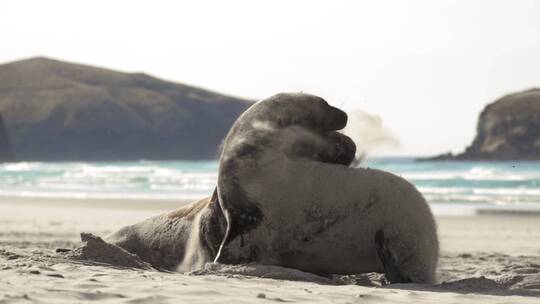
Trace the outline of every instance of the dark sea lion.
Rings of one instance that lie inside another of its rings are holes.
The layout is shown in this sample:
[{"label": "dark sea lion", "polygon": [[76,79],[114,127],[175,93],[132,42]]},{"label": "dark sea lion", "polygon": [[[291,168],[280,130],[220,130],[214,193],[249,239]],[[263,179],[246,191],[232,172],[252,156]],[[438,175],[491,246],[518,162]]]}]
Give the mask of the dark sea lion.
[{"label": "dark sea lion", "polygon": [[[262,221],[263,215],[257,204],[251,201],[241,186],[239,173],[242,167],[251,166],[257,170],[261,155],[272,154],[280,154],[292,159],[304,158],[320,162],[336,163],[348,166],[354,159],[356,147],[353,141],[346,136],[335,131],[343,128],[347,123],[347,114],[341,110],[331,106],[323,99],[314,95],[299,93],[280,93],[258,102],[245,111],[236,121],[225,139],[221,156],[218,175],[218,196],[227,224],[226,234],[220,249],[231,240],[255,228]],[[219,258],[221,249],[217,251],[216,262]]]},{"label": "dark sea lion", "polygon": [[[126,250],[137,255],[156,268],[169,270],[178,268],[182,272],[196,269],[215,258],[228,226],[220,204],[216,189],[211,197],[194,202],[175,211],[148,219],[139,223],[125,227],[107,237],[107,241],[117,245]],[[331,130],[344,127],[347,117],[345,113],[329,106],[321,98],[305,94],[280,94],[257,103],[246,112],[257,113],[275,121],[267,125],[268,120],[253,120],[249,123],[240,116],[235,125],[244,125],[246,129],[253,128],[259,136],[252,138],[249,147],[244,143],[234,157],[243,159],[256,150],[264,150],[267,144],[264,134],[279,126],[283,135],[280,145],[280,151],[292,158],[302,157],[318,161],[348,165],[353,160],[356,150],[354,142],[347,137]],[[291,111],[297,113],[300,109],[308,116],[313,112],[312,106],[319,106],[328,117],[322,115],[303,118],[296,114],[287,116]],[[238,231],[234,228],[231,234],[231,240],[242,232],[248,232],[250,227],[243,227]],[[244,219],[249,216],[246,210],[230,213]],[[296,96],[294,111],[288,103],[291,96]],[[270,112],[269,107],[274,108],[273,116],[266,116],[264,112]],[[238,133],[241,128],[237,127],[230,132]],[[235,227],[241,227],[242,223],[237,221]]]},{"label": "dark sea lion", "polygon": [[[105,240],[139,256],[144,261],[158,269],[169,270],[175,270],[184,260],[188,251],[192,250],[191,262],[201,264],[214,257],[216,253],[213,249],[220,243],[225,231],[226,224],[217,199],[217,193],[213,195],[191,203],[174,211],[156,216],[138,223],[124,227],[106,237]],[[194,234],[200,237],[200,242],[197,243],[197,251],[195,252],[189,246]]]},{"label": "dark sea lion", "polygon": [[257,262],[262,264],[277,265],[323,274],[350,274],[370,272],[384,272],[391,283],[433,283],[438,257],[438,242],[435,223],[429,208],[422,196],[413,185],[399,177],[384,171],[360,168],[356,169],[338,165],[304,160],[291,160],[284,157],[261,164],[255,172],[248,168],[241,170],[241,174],[250,178],[240,180],[243,190],[263,215],[257,227],[231,240],[223,249],[222,262],[227,263]]},{"label": "dark sea lion", "polygon": [[[331,141],[343,143],[348,141],[345,136],[333,131],[346,125],[346,115],[317,97],[305,94],[279,94],[256,104],[239,118],[227,136],[220,161],[218,181],[218,196],[227,224],[227,232],[215,260],[227,263],[258,262],[264,264],[285,266],[315,273],[349,274],[367,272],[384,272],[391,283],[415,282],[420,283],[433,283],[438,259],[438,241],[435,223],[427,203],[414,186],[402,178],[383,171],[347,167],[353,157],[338,157],[340,148],[332,147]],[[307,149],[295,149],[295,144],[311,147]],[[329,153],[306,153],[312,149],[316,151],[325,151]],[[332,154],[331,162],[322,160]]]}]

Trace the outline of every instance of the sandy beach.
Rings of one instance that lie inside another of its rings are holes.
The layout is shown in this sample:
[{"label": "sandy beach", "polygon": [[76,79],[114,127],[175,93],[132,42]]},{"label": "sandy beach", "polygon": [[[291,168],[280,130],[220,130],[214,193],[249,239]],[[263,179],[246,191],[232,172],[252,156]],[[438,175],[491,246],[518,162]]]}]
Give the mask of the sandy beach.
[{"label": "sandy beach", "polygon": [[67,260],[56,252],[56,248],[74,248],[81,245],[79,232],[89,232],[99,235],[105,235],[123,226],[178,207],[186,202],[171,201],[77,200],[2,198],[0,204],[0,303],[78,303],[97,300],[104,303],[251,303],[258,302],[337,303],[539,303],[540,296],[540,217],[511,215],[437,216],[441,249],[441,255],[437,285],[401,284],[379,287],[376,274],[335,278],[320,277],[282,268],[249,265],[230,267],[222,265],[208,265],[203,271],[187,274],[158,272],[150,270],[124,269]]}]

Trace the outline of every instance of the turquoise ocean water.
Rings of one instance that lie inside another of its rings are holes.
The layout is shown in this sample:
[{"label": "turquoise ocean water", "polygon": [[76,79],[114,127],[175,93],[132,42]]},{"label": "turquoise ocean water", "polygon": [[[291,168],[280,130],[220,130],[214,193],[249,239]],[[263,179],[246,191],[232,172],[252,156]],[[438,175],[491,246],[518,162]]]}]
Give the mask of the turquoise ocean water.
[{"label": "turquoise ocean water", "polygon": [[[194,199],[211,194],[217,179],[217,161],[138,161],[136,162],[77,162],[55,163],[27,162],[0,164],[0,196],[15,197],[74,198],[80,199],[93,198],[149,199]],[[538,209],[540,205],[540,162],[417,162],[410,158],[374,158],[366,161],[363,166],[382,169],[404,177],[417,186],[437,213],[467,213],[472,209],[488,207],[518,209]]]}]

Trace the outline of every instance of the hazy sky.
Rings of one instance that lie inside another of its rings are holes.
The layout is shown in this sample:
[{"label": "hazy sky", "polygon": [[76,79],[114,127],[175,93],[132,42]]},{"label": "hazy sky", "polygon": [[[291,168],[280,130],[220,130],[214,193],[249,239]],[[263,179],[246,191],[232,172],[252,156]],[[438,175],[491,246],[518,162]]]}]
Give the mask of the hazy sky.
[{"label": "hazy sky", "polygon": [[384,123],[400,140],[401,148],[390,154],[423,155],[449,151],[460,151],[474,138],[477,116],[485,104],[507,93],[540,85],[540,1],[440,1],[334,1],[230,1],[95,1],[40,1],[4,0],[0,2],[0,63],[41,55],[125,71],[143,71],[158,77],[199,86],[242,97],[261,98],[282,91],[303,91],[321,95],[331,103],[349,110],[360,109],[380,115]]}]

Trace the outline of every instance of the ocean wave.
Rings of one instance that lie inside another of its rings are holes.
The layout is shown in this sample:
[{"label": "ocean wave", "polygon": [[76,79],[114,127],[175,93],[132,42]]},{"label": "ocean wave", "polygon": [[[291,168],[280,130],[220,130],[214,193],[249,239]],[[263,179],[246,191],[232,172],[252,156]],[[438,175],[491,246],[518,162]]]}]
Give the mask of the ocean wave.
[{"label": "ocean wave", "polygon": [[533,196],[497,195],[489,195],[467,194],[448,194],[444,195],[436,194],[424,194],[426,201],[431,202],[444,202],[467,203],[479,203],[479,202],[492,204],[497,205],[497,204],[504,205],[511,205],[521,203],[540,203],[540,196]]},{"label": "ocean wave", "polygon": [[475,173],[467,172],[401,172],[397,174],[409,180],[415,181],[438,180],[474,180],[497,181],[513,181],[536,180],[540,180],[540,175],[536,172],[525,172],[517,174],[499,173],[494,172],[491,174],[485,174],[479,175]]},{"label": "ocean wave", "polygon": [[32,197],[45,198],[70,198],[79,199],[92,198],[153,199],[186,199],[204,196],[211,194],[217,182],[216,166],[214,162],[151,162],[90,163],[75,162],[71,163],[46,163],[32,162],[5,164],[0,165],[0,196]]},{"label": "ocean wave", "polygon": [[207,193],[194,193],[190,194],[182,193],[122,193],[114,192],[116,193],[96,192],[51,192],[29,191],[10,191],[0,190],[0,197],[32,198],[71,199],[110,199],[133,200],[196,200],[211,195],[211,192]]},{"label": "ocean wave", "polygon": [[491,168],[482,166],[462,167],[458,164],[453,167],[447,164],[441,168],[435,167],[425,167],[418,165],[417,167],[409,166],[403,169],[398,166],[393,171],[390,166],[388,169],[396,174],[401,176],[409,180],[414,181],[462,180],[467,181],[517,181],[540,180],[540,167],[534,166],[520,166],[518,169],[506,166],[495,166]]},{"label": "ocean wave", "polygon": [[473,194],[496,195],[528,196],[540,196],[540,188],[467,188],[461,187],[449,188],[427,187],[418,187],[420,192],[426,194]]},{"label": "ocean wave", "polygon": [[428,202],[452,202],[475,203],[487,203],[497,205],[511,205],[519,203],[540,203],[540,188],[480,188],[458,187],[442,188],[444,187],[418,187],[419,190],[424,196]]},{"label": "ocean wave", "polygon": [[8,173],[12,174],[21,173],[39,173],[62,172],[83,166],[86,163],[76,162],[18,162],[14,163],[6,163],[0,164],[0,174],[4,173],[4,174]]}]

